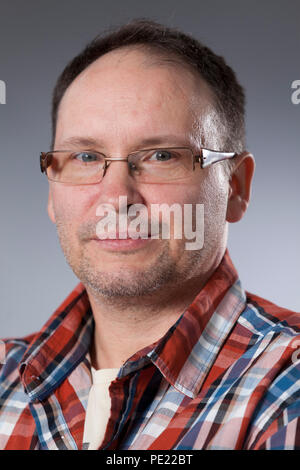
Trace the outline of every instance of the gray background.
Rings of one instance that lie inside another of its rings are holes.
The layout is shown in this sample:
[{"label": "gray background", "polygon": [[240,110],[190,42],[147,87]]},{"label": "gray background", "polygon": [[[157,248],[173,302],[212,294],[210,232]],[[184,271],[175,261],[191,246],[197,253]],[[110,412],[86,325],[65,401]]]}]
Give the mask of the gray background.
[{"label": "gray background", "polygon": [[174,0],[161,1],[65,0],[56,1],[32,0],[0,0],[0,78],[7,84],[7,104],[0,106],[0,186],[1,222],[0,337],[21,336],[39,329],[78,281],[65,262],[57,240],[55,228],[46,217],[47,181],[39,173],[38,157],[40,150],[48,150],[50,142],[50,99],[55,80],[64,66],[91,38],[111,25],[116,25],[135,17],[147,17],[180,28],[202,40],[217,53],[223,55],[236,72],[247,93],[247,135],[248,147],[255,155],[257,165],[251,205],[245,218],[240,222],[230,226],[229,249],[245,288],[283,306],[300,312],[300,298],[299,289],[300,273],[299,234],[300,169],[299,148],[300,107],[291,103],[291,82],[300,78],[299,56],[300,50],[300,1],[296,1]]}]

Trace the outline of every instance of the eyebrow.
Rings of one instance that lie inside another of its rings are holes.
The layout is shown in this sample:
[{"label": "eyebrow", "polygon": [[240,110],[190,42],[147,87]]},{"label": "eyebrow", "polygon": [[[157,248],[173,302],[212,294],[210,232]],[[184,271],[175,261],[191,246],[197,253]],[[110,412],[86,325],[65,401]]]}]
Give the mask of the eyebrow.
[{"label": "eyebrow", "polygon": [[[186,146],[187,144],[191,145],[187,138],[169,134],[170,135],[165,135],[149,137],[138,141],[135,147],[140,148],[151,146],[162,145],[171,145]],[[91,147],[95,148],[100,147],[104,148],[104,142],[99,139],[97,139],[90,137],[86,137],[74,136],[64,140],[60,145],[65,147],[69,145],[74,146],[90,148]]]},{"label": "eyebrow", "polygon": [[86,137],[78,137],[74,136],[66,139],[60,144],[63,146],[69,146],[67,145],[83,147],[97,146],[101,145],[101,141],[100,143],[97,139]]}]

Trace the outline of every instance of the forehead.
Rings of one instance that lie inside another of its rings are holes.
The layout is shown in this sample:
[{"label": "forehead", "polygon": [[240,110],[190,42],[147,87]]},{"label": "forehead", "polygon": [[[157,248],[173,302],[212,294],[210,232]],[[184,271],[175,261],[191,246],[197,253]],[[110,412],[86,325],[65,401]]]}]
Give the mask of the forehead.
[{"label": "forehead", "polygon": [[195,123],[208,113],[212,102],[212,94],[207,84],[187,66],[171,61],[165,61],[163,57],[143,51],[130,48],[125,48],[108,53],[94,62],[81,73],[70,85],[62,99],[58,112],[57,133],[56,141],[76,135],[96,137],[95,135],[116,137],[133,136],[138,138],[143,134],[156,134],[162,131],[188,133],[195,127]]}]

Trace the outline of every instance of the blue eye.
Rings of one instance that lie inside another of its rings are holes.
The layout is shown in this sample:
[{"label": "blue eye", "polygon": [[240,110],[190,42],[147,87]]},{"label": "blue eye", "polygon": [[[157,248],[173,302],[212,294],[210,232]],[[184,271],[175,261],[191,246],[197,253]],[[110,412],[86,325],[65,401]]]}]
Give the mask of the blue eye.
[{"label": "blue eye", "polygon": [[79,161],[83,163],[87,163],[98,162],[100,158],[99,159],[99,155],[96,154],[91,152],[80,152],[82,153],[78,153],[74,154],[72,158]]},{"label": "blue eye", "polygon": [[149,159],[150,161],[154,160],[163,162],[171,160],[174,156],[171,152],[164,150],[156,150]]}]

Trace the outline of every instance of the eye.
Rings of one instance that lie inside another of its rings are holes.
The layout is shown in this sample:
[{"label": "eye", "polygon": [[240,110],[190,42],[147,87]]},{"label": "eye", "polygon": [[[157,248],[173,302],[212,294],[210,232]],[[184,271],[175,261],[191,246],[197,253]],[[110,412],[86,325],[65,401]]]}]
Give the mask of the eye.
[{"label": "eye", "polygon": [[175,155],[169,151],[165,150],[157,150],[150,156],[152,157],[148,158],[149,161],[153,161],[154,160],[162,162],[168,161],[175,158]]},{"label": "eye", "polygon": [[91,152],[81,152],[79,153],[73,154],[72,157],[73,160],[78,160],[79,162],[86,163],[90,163],[97,162],[100,160],[100,156],[98,154]]}]

